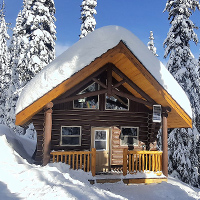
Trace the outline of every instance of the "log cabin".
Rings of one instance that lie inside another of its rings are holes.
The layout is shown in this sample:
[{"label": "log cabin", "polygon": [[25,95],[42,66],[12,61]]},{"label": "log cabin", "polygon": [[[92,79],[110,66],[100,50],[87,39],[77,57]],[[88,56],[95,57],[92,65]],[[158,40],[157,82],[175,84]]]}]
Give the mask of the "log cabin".
[{"label": "log cabin", "polygon": [[[165,67],[134,34],[119,26],[108,26],[96,30],[80,40],[58,57],[30,81],[22,91],[16,106],[16,125],[25,126],[32,122],[37,132],[37,148],[35,154],[35,160],[37,164],[45,165],[50,162],[65,162],[75,169],[91,170],[93,175],[100,172],[106,172],[121,167],[124,175],[141,171],[159,171],[168,176],[168,153],[167,140],[168,128],[185,128],[192,127],[192,113],[189,100],[182,89]],[[158,151],[157,144],[158,130],[162,130],[162,151]]]}]

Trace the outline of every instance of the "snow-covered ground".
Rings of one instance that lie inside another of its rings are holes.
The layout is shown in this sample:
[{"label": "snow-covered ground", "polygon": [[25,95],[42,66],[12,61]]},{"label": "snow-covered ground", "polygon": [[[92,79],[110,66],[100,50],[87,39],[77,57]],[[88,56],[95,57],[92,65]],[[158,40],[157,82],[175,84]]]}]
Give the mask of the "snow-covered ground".
[{"label": "snow-covered ground", "polygon": [[92,178],[91,173],[86,173],[79,170],[79,171],[70,170],[67,165],[60,163],[49,164],[45,167],[37,166],[31,163],[31,159],[30,155],[34,152],[35,144],[32,140],[22,137],[17,136],[5,126],[0,125],[0,200],[34,199],[38,200],[49,199],[47,200],[56,199],[79,199],[84,200],[93,199],[91,200],[100,199],[102,200],[107,199],[132,199],[136,200],[140,199],[159,200],[165,199],[169,200],[173,199],[174,200],[178,199],[183,200],[200,199],[200,189],[193,188],[173,178],[169,177],[168,182],[164,182],[160,184],[153,184],[147,185],[143,184],[137,185],[130,185],[128,186],[121,182],[113,184],[109,183],[103,184],[97,184],[91,185],[87,180]]}]

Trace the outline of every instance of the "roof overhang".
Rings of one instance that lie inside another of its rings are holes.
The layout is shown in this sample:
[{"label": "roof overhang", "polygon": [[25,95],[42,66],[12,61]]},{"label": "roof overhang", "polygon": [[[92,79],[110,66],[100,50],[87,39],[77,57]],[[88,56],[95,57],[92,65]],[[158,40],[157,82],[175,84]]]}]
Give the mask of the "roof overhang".
[{"label": "roof overhang", "polygon": [[[107,63],[112,63],[122,72],[134,83],[149,96],[158,104],[162,105],[164,107],[170,107],[171,111],[168,116],[168,128],[187,128],[192,127],[192,119],[185,111],[158,81],[154,77],[145,67],[140,61],[121,40],[119,44],[98,57],[88,65],[83,68],[79,71],[44,95],[40,98],[35,101],[30,105],[21,111],[16,115],[16,125],[23,125],[30,121],[33,116],[43,109],[45,105],[65,93],[72,88],[91,75],[102,67]],[[135,97],[140,98],[144,98],[128,84],[124,82],[123,86],[127,88]],[[113,74],[116,80],[120,81],[120,77],[116,74]]]}]

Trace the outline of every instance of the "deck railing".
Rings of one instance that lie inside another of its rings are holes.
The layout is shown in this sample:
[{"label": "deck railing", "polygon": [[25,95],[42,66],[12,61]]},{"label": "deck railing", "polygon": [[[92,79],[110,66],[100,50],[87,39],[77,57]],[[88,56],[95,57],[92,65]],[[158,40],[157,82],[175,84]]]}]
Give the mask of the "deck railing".
[{"label": "deck railing", "polygon": [[130,173],[135,173],[143,171],[154,171],[152,172],[162,171],[162,152],[160,151],[129,151],[126,149],[124,149],[123,154],[123,174],[124,176],[127,175],[127,171]]},{"label": "deck railing", "polygon": [[75,170],[81,169],[87,172],[91,171],[93,176],[95,176],[96,158],[96,149],[94,148],[93,147],[91,151],[59,151],[51,152],[52,157],[53,155],[52,161],[55,162],[62,162],[67,164],[70,165],[70,168]]}]

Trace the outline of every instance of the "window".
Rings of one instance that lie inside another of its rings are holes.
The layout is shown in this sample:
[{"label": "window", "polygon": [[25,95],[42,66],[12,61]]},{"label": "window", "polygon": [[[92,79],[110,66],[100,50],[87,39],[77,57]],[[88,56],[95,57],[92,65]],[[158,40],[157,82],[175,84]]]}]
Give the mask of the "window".
[{"label": "window", "polygon": [[61,129],[61,145],[72,146],[80,146],[81,144],[81,127],[79,126],[62,126]]},{"label": "window", "polygon": [[[94,96],[93,96],[80,99],[76,100],[74,100],[74,108],[77,108],[82,109],[80,108],[87,109],[98,109],[99,105],[99,99],[98,95]],[[86,88],[77,94],[83,94],[85,93],[98,91],[99,87],[97,83],[93,83]]]},{"label": "window", "polygon": [[106,96],[106,110],[128,110],[129,108],[129,100],[127,98],[121,97],[116,96],[116,98],[112,96],[110,97]]},{"label": "window", "polygon": [[107,139],[106,141],[107,135],[107,131],[103,130],[96,130],[95,133],[95,147],[97,151],[107,150]]},{"label": "window", "polygon": [[121,141],[121,145],[127,145],[129,146],[138,145],[138,144],[139,128],[137,127],[121,127],[121,133],[120,137]]}]

